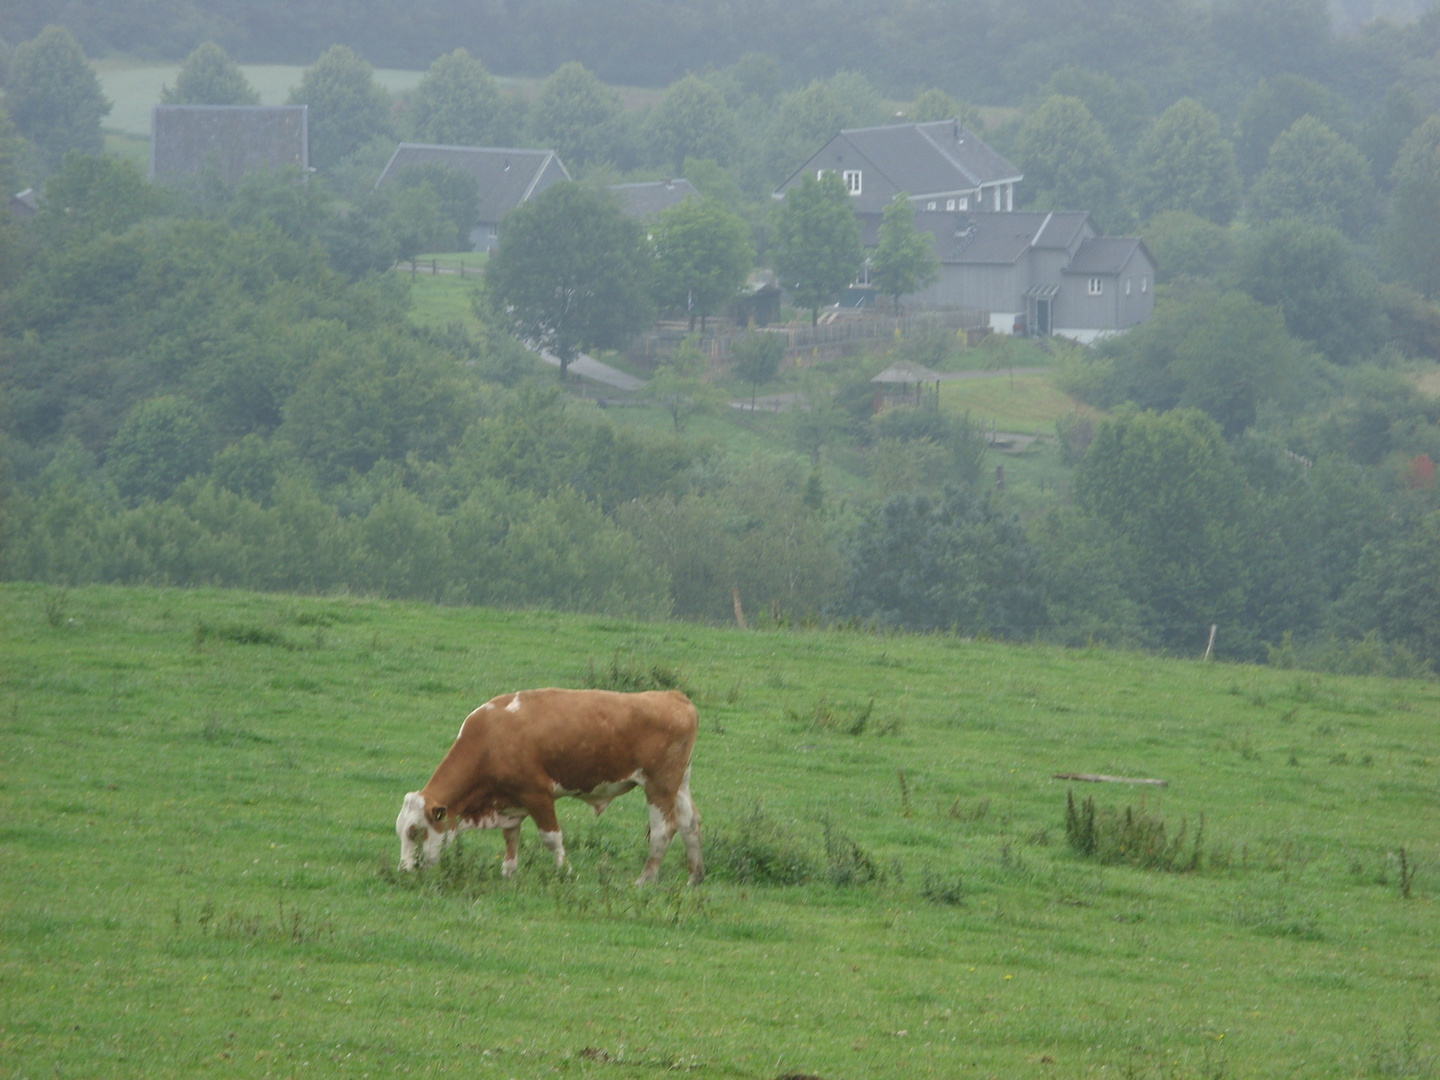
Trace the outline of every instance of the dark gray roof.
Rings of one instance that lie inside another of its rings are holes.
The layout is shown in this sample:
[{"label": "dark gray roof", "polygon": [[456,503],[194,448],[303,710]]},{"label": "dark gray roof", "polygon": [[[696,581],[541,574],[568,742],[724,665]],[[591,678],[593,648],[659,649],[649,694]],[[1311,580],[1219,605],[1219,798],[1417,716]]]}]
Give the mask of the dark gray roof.
[{"label": "dark gray roof", "polygon": [[151,176],[160,180],[193,177],[208,169],[216,169],[222,182],[233,183],[252,170],[297,167],[308,172],[308,106],[235,106],[157,105],[152,110]]},{"label": "dark gray roof", "polygon": [[920,364],[908,361],[900,361],[873,377],[871,381],[877,383],[904,383],[935,382],[943,378],[940,374]]},{"label": "dark gray roof", "polygon": [[935,250],[942,263],[961,264],[1013,264],[1032,248],[1067,248],[1086,224],[1089,215],[1084,212],[1052,212],[1036,211],[955,213],[923,210],[915,215],[917,228],[930,233],[935,239]]},{"label": "dark gray roof", "polygon": [[1143,246],[1139,238],[1089,238],[1082,243],[1066,269],[1068,273],[1083,274],[1117,274],[1122,271],[1137,249]]},{"label": "dark gray roof", "polygon": [[477,222],[497,222],[517,206],[556,180],[569,180],[570,175],[554,150],[547,150],[454,146],[400,143],[377,182],[376,187],[392,182],[405,167],[437,164],[474,175],[480,197]]},{"label": "dark gray roof", "polygon": [[657,181],[620,184],[610,186],[609,190],[620,196],[624,213],[635,218],[643,218],[678,204],[691,197],[698,197],[699,193],[688,179],[679,178]]}]

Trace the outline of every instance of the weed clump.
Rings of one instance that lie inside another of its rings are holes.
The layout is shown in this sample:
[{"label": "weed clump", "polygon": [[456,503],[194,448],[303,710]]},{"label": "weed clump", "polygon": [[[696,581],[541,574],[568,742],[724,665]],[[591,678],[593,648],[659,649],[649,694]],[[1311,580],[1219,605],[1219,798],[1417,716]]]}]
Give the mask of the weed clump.
[{"label": "weed clump", "polygon": [[239,624],[216,625],[205,622],[197,622],[194,633],[194,646],[198,651],[208,642],[213,641],[244,645],[267,645],[293,651],[298,647],[277,630],[271,628]]},{"label": "weed clump", "polygon": [[874,698],[865,705],[857,708],[837,705],[831,702],[826,694],[821,694],[812,708],[804,713],[788,708],[784,711],[786,719],[808,730],[818,732],[837,732],[853,736],[861,735],[870,723],[874,709]]},{"label": "weed clump", "polygon": [[740,819],[733,828],[712,830],[707,845],[707,864],[715,877],[748,884],[789,885],[801,884],[813,880],[817,873],[817,859],[797,835],[756,806],[750,814]]},{"label": "weed clump", "polygon": [[633,656],[622,659],[618,650],[614,654],[608,668],[597,669],[594,658],[590,657],[584,683],[585,688],[629,692],[677,689],[690,695],[690,690],[681,671],[658,663],[649,665]]},{"label": "weed clump", "polygon": [[1172,837],[1163,818],[1128,806],[1121,812],[1106,808],[1097,812],[1092,796],[1077,805],[1072,789],[1067,794],[1065,824],[1067,843],[1079,856],[1108,865],[1124,865],[1171,872],[1190,872],[1200,868],[1203,857],[1204,817],[1187,846],[1187,823],[1183,821]]}]

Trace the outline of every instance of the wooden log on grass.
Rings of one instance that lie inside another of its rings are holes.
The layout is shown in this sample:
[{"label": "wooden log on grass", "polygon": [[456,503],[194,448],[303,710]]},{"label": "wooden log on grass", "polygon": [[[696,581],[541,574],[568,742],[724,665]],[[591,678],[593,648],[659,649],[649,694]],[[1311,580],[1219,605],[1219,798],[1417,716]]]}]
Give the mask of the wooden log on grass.
[{"label": "wooden log on grass", "polygon": [[1098,774],[1065,773],[1053,774],[1053,779],[1103,783],[1118,783],[1142,785],[1150,785],[1164,787],[1168,786],[1168,781],[1163,779],[1122,777]]}]

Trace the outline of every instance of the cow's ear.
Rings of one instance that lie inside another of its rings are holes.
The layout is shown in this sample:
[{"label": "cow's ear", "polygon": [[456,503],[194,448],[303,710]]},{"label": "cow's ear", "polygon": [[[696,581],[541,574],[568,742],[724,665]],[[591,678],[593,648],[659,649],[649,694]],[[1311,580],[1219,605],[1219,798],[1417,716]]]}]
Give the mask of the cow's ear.
[{"label": "cow's ear", "polygon": [[442,806],[436,806],[431,811],[432,820],[436,823],[440,823],[445,819],[447,812],[446,808]]}]

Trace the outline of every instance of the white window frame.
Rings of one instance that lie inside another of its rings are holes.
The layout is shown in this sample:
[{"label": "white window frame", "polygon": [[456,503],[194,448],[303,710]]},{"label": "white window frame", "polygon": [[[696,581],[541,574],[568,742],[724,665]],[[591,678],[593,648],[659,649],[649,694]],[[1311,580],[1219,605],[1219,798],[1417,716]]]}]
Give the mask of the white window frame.
[{"label": "white window frame", "polygon": [[1142,294],[1148,292],[1149,286],[1149,281],[1148,274],[1141,276],[1140,290]]},{"label": "white window frame", "polygon": [[937,209],[937,204],[935,200],[929,200],[926,205],[926,211],[933,211]]},{"label": "white window frame", "polygon": [[968,211],[969,200],[967,196],[962,196],[958,201],[958,209],[962,211]]},{"label": "white window frame", "polygon": [[955,211],[957,207],[957,201],[952,198],[946,200],[946,211]]},{"label": "white window frame", "polygon": [[1125,280],[1124,292],[1127,296],[1131,294],[1132,286],[1132,278],[1128,277]]},{"label": "white window frame", "polygon": [[1098,276],[1089,278],[1087,291],[1089,296],[1099,296],[1103,295],[1103,278]]},{"label": "white window frame", "polygon": [[841,175],[843,180],[850,195],[857,196],[862,193],[862,170],[844,170]]}]

